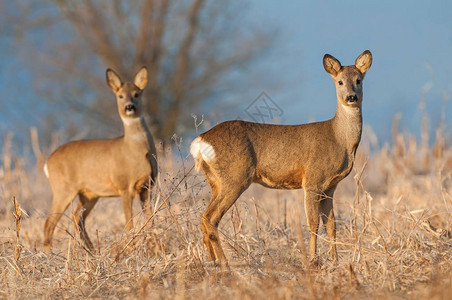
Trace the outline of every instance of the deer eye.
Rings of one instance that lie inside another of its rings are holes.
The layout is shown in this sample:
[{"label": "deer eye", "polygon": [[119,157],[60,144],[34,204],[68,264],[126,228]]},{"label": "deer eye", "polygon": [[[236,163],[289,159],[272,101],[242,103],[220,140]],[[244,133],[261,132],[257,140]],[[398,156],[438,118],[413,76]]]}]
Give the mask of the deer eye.
[{"label": "deer eye", "polygon": [[357,81],[356,79],[356,84],[360,84],[361,82],[362,81],[358,79]]},{"label": "deer eye", "polygon": [[138,92],[137,94],[136,92],[134,95],[135,98],[138,98],[139,96]]},{"label": "deer eye", "polygon": [[123,95],[119,95],[119,98],[122,99],[125,97]]},{"label": "deer eye", "polygon": [[338,81],[339,86],[340,85],[343,85],[343,82],[342,81]]}]

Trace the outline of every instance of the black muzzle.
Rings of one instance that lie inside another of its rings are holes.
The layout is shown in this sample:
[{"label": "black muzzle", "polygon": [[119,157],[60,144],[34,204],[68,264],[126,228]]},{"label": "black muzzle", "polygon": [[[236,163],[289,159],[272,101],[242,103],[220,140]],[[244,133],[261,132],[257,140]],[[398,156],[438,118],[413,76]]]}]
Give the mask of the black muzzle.
[{"label": "black muzzle", "polygon": [[136,109],[135,105],[131,104],[129,104],[125,106],[125,110],[126,114],[128,112],[135,112],[136,110]]},{"label": "black muzzle", "polygon": [[351,96],[347,96],[346,101],[350,103],[353,103],[358,101],[358,99],[356,95],[349,95]]}]

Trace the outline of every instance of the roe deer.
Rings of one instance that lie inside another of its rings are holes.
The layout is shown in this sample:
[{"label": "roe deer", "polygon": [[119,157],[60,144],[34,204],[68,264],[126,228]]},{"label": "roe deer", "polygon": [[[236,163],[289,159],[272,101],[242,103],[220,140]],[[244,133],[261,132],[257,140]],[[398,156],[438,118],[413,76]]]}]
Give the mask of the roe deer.
[{"label": "roe deer", "polygon": [[361,136],[362,126],[362,81],[372,62],[371,52],[366,50],[355,60],[355,65],[342,67],[339,61],[327,53],[323,59],[324,68],[332,77],[336,85],[337,99],[336,115],[331,119],[326,121],[299,125],[275,125],[236,121],[229,121],[220,124],[200,135],[192,142],[190,151],[195,160],[196,168],[202,170],[211,189],[211,199],[202,219],[203,237],[211,261],[218,260],[223,268],[228,268],[227,261],[221,246],[218,231],[218,226],[222,217],[244,191],[254,182],[270,188],[283,189],[294,189],[303,188],[305,197],[305,210],[310,234],[309,253],[311,263],[318,264],[316,237],[319,225],[319,213],[325,225],[330,241],[330,257],[337,262],[337,254],[335,244],[336,229],[333,208],[333,194],[338,183],[350,173]]},{"label": "roe deer", "polygon": [[151,134],[147,127],[143,117],[142,92],[148,81],[148,70],[144,67],[135,75],[133,82],[123,83],[118,75],[111,68],[106,71],[106,81],[116,95],[118,111],[124,125],[124,135],[118,138],[102,140],[83,140],[70,142],[58,148],[49,158],[44,168],[53,192],[53,201],[51,210],[44,227],[44,245],[50,249],[53,232],[57,223],[66,209],[78,194],[80,200],[74,218],[79,227],[80,235],[87,247],[92,250],[93,246],[85,229],[85,220],[100,197],[106,197],[121,196],[124,211],[127,231],[133,228],[132,214],[132,203],[135,196],[139,194],[144,210],[149,214],[150,208],[148,201],[150,190],[149,182],[154,186],[157,173],[156,148]]}]

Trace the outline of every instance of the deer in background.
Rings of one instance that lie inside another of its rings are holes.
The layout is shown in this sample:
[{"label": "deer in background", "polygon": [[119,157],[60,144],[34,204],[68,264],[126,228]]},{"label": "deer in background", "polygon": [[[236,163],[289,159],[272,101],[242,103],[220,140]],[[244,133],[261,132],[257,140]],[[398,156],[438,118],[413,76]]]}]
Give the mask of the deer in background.
[{"label": "deer in background", "polygon": [[227,261],[220,243],[218,227],[222,217],[248,187],[254,182],[269,188],[282,189],[295,189],[304,188],[305,210],[310,235],[309,242],[310,263],[318,265],[317,246],[317,234],[320,216],[325,225],[330,242],[330,256],[333,261],[337,261],[337,253],[335,244],[336,232],[333,205],[333,195],[338,183],[349,174],[352,169],[357,148],[361,138],[362,126],[362,104],[363,98],[362,81],[372,62],[371,52],[366,50],[356,60],[354,65],[343,67],[339,61],[329,54],[325,55],[323,59],[324,68],[331,76],[336,85],[337,103],[336,115],[331,120],[299,125],[276,125],[255,123],[240,121],[230,121],[222,123],[200,135],[192,142],[190,151],[195,160],[196,168],[202,170],[211,189],[211,200],[202,218],[203,237],[211,261],[218,260],[222,267],[228,269]]},{"label": "deer in background", "polygon": [[118,111],[124,126],[124,135],[115,139],[73,141],[62,146],[52,153],[45,165],[44,170],[49,180],[53,194],[53,201],[51,210],[44,227],[44,246],[50,250],[51,242],[55,227],[65,210],[78,194],[80,200],[74,215],[82,239],[88,248],[92,250],[93,246],[86,231],[85,224],[86,219],[100,197],[108,197],[121,196],[127,230],[133,229],[132,210],[134,196],[139,195],[143,208],[150,214],[150,189],[155,183],[157,172],[156,150],[152,135],[148,129],[143,116],[142,93],[148,81],[148,70],[143,66],[135,76],[133,83],[129,82],[123,83],[118,75],[111,68],[106,71],[107,83],[116,95]]}]

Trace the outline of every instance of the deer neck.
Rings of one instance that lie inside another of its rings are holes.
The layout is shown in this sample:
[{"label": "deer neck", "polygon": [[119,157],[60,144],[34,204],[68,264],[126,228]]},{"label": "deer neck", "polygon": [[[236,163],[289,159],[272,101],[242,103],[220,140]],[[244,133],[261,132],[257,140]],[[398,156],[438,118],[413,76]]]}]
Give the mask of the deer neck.
[{"label": "deer neck", "polygon": [[337,140],[340,144],[346,148],[349,153],[355,153],[361,138],[362,130],[362,114],[361,105],[358,107],[352,107],[346,106],[342,104],[338,101],[336,113],[335,117],[332,120],[333,130]]},{"label": "deer neck", "polygon": [[135,118],[131,119],[127,118],[122,118],[124,129],[124,135],[123,140],[128,144],[142,146],[146,147],[147,150],[151,149],[153,142],[152,136],[149,131],[143,117],[138,117],[140,118]]}]

